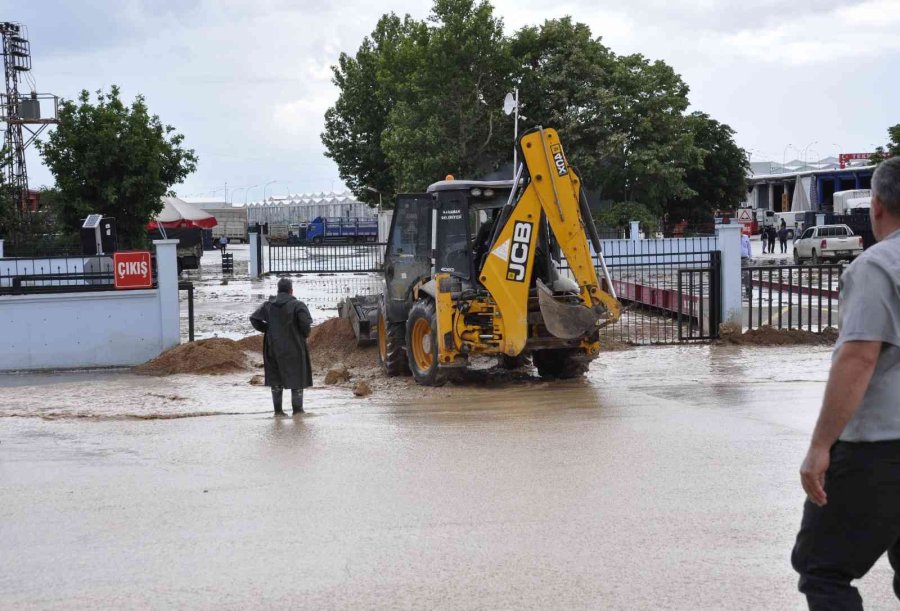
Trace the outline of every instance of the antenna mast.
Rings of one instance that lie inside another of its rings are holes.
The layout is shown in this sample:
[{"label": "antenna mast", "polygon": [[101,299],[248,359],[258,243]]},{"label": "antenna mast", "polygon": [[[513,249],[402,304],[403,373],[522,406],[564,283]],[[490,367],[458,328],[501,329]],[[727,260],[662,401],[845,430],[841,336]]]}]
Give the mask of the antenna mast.
[{"label": "antenna mast", "polygon": [[[5,93],[0,93],[0,119],[6,122],[4,167],[6,181],[12,192],[15,210],[22,214],[36,211],[39,202],[29,196],[25,151],[48,126],[58,123],[58,98],[53,95],[36,93],[34,80],[30,73],[31,69],[30,45],[25,27],[21,24],[10,22],[1,22],[0,27],[5,79]],[[52,108],[51,117],[41,118],[41,100],[49,101]],[[20,77],[31,86],[28,94],[19,94]],[[24,131],[29,133],[25,139]]]}]

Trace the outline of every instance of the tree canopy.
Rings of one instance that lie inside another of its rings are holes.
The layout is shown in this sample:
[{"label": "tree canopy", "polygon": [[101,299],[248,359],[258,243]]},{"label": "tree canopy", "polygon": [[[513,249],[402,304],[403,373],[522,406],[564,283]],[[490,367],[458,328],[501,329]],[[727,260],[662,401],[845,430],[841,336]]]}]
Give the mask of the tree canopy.
[{"label": "tree canopy", "polygon": [[195,170],[197,159],[193,150],[182,148],[183,137],[171,126],[162,124],[158,116],[150,114],[142,96],[138,96],[128,107],[121,101],[118,87],[113,86],[108,93],[97,91],[95,104],[87,91],[82,91],[77,102],[68,100],[62,102],[59,110],[59,123],[44,143],[39,144],[41,155],[54,177],[59,194],[56,212],[60,226],[73,231],[89,213],[98,213],[116,218],[119,243],[125,247],[140,247],[146,240],[146,223],[162,209],[162,197],[168,193],[171,186],[178,183]]},{"label": "tree canopy", "polygon": [[[684,208],[724,196],[714,207],[732,206],[738,202],[731,196],[743,190],[747,156],[734,143],[729,126],[687,113],[689,86],[669,65],[637,55],[616,55],[585,25],[568,17],[522,28],[508,37],[487,0],[436,0],[428,21],[384,15],[353,57],[342,53],[333,71],[340,98],[327,112],[322,140],[346,183],[359,196],[373,202],[368,186],[388,196],[405,191],[418,191],[449,173],[468,178],[480,177],[512,161],[512,119],[501,112],[503,97],[514,87],[519,87],[523,128],[540,124],[560,131],[570,161],[578,168],[593,199],[611,202],[640,202],[652,215],[661,216],[671,204]],[[712,179],[699,176],[711,170],[720,173]]]},{"label": "tree canopy", "polygon": [[893,156],[900,155],[900,123],[887,129],[889,141],[886,145],[877,147],[874,155],[870,158],[870,162],[876,164],[880,163],[887,158]]}]

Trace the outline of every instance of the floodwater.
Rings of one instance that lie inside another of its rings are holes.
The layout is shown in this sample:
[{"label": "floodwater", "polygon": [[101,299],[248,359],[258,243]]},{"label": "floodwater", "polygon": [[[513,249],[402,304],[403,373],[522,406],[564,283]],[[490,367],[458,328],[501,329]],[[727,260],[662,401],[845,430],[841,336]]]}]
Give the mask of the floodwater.
[{"label": "floodwater", "polygon": [[[308,416],[272,419],[266,389],[247,385],[248,374],[146,378],[124,372],[0,375],[0,608],[112,607],[287,608],[804,609],[788,559],[804,500],[797,473],[822,394],[830,353],[822,348],[764,348],[721,346],[669,346],[601,354],[585,381],[526,381],[487,388],[465,383],[427,390],[401,381],[380,387],[367,399],[354,398],[348,388],[316,387],[307,394]],[[882,560],[860,586],[870,608],[893,608],[889,566]]]}]

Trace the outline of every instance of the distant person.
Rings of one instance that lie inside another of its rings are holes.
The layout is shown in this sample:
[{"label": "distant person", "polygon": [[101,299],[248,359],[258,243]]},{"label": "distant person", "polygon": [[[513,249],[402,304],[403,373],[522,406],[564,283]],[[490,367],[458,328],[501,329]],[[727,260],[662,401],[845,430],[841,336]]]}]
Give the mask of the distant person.
[{"label": "distant person", "polygon": [[[741,235],[741,263],[743,269],[749,266],[752,256],[751,244],[748,229],[743,229]],[[750,281],[750,270],[742,270],[742,285],[749,300],[752,294],[752,287]]]},{"label": "distant person", "polygon": [[283,388],[291,389],[293,415],[304,414],[303,401],[303,389],[312,386],[312,371],[306,340],[310,332],[312,321],[307,305],[293,297],[292,284],[290,278],[280,278],[277,285],[277,295],[261,305],[250,317],[251,324],[258,331],[264,333],[264,345],[263,354],[265,374],[265,385],[271,388],[275,416],[285,416],[282,406]]},{"label": "distant person", "polygon": [[840,297],[840,329],[822,405],[807,454],[800,468],[802,486],[807,495],[800,528],[792,556],[792,565],[800,575],[799,588],[806,596],[810,609],[862,609],[862,600],[852,581],[863,577],[886,551],[894,569],[893,590],[900,599],[900,157],[894,157],[880,164],[872,176],[871,225],[877,243],[857,258],[842,275]]},{"label": "distant person", "polygon": [[787,246],[788,232],[786,227],[783,223],[778,232],[778,237],[780,244],[780,250],[781,254],[785,254],[787,251]]},{"label": "distant person", "polygon": [[768,249],[770,254],[774,254],[777,235],[776,229],[774,225],[769,225],[767,234],[768,240]]},{"label": "distant person", "polygon": [[228,238],[224,235],[222,235],[219,240],[219,244],[221,251],[222,254],[225,254],[228,242]]}]

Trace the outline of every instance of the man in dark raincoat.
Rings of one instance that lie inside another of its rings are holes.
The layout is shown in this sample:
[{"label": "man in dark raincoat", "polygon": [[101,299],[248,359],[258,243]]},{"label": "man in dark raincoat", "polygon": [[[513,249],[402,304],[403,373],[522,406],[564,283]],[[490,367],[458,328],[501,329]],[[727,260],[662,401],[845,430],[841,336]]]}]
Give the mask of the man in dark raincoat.
[{"label": "man in dark raincoat", "polygon": [[306,340],[309,335],[312,321],[308,308],[304,303],[293,297],[292,282],[287,277],[278,280],[278,294],[260,306],[250,317],[251,323],[256,330],[264,333],[264,347],[263,352],[265,372],[265,385],[271,387],[275,416],[285,415],[282,409],[283,388],[291,388],[293,415],[304,413],[303,404],[303,389],[312,386],[312,371]]}]

